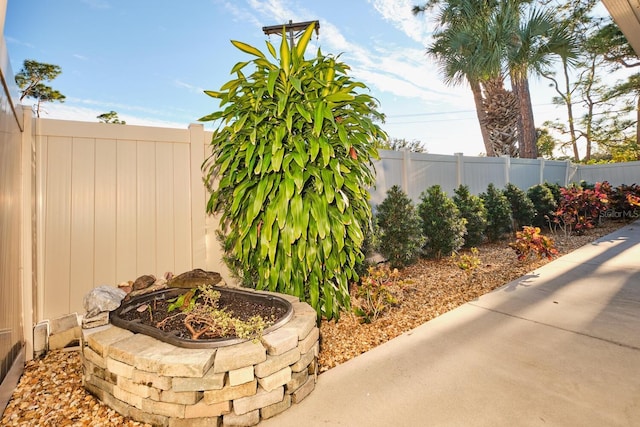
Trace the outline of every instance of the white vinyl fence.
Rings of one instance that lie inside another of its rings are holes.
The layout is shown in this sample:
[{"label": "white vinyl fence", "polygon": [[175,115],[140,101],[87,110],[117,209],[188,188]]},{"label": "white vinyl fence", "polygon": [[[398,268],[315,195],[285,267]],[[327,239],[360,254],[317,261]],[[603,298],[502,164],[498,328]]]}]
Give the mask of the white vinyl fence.
[{"label": "white vinyl fence", "polygon": [[36,119],[38,251],[38,320],[52,318],[76,311],[83,313],[82,299],[92,288],[103,284],[114,285],[147,274],[161,275],[168,271],[178,274],[196,268],[221,270],[216,242],[207,242],[207,227],[216,228],[216,223],[205,215],[206,196],[200,169],[210,134],[205,133],[202,125],[191,125],[188,130],[41,119]]},{"label": "white vinyl fence", "polygon": [[[207,196],[202,179],[201,165],[208,152],[211,135],[200,125],[190,125],[187,130],[41,119],[35,119],[35,184],[36,249],[34,318],[36,322],[76,311],[83,314],[82,299],[92,288],[104,284],[113,285],[146,274],[162,275],[166,271],[180,273],[196,267],[220,272],[227,281],[233,281],[222,261],[222,254],[216,238],[217,222],[205,214]],[[545,181],[563,184],[584,179],[591,182],[609,180],[612,184],[640,182],[638,163],[613,167],[576,166],[564,161],[477,157],[381,151],[381,159],[376,162],[377,184],[371,191],[373,205],[380,203],[391,185],[400,185],[415,202],[427,187],[438,183],[450,195],[459,184],[467,184],[475,194],[485,191],[488,184],[493,183],[501,189],[510,181],[524,189]]]},{"label": "white vinyl fence", "polygon": [[473,195],[485,192],[489,183],[493,183],[499,190],[511,182],[526,191],[529,187],[546,182],[564,185],[574,181],[578,167],[567,161],[553,161],[541,159],[526,159],[503,157],[472,157],[461,154],[451,155],[440,155],[399,151],[380,150],[380,161],[375,162],[377,177],[375,188],[370,190],[372,205],[378,205],[386,196],[386,192],[394,185],[400,186],[416,204],[422,192],[432,185],[440,185],[443,190],[452,197],[454,189],[461,185],[467,185]]}]

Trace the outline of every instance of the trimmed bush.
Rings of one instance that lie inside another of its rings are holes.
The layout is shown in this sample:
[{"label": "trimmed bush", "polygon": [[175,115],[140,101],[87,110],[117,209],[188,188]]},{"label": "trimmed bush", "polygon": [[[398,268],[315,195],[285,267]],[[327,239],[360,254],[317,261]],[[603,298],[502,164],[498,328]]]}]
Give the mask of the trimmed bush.
[{"label": "trimmed bush", "polygon": [[460,212],[460,216],[466,220],[466,228],[467,232],[464,238],[464,246],[468,248],[482,244],[487,224],[487,212],[484,206],[482,199],[478,196],[471,194],[468,186],[460,185],[454,192],[453,200]]},{"label": "trimmed bush", "polygon": [[425,241],[422,236],[421,221],[409,197],[397,186],[393,186],[387,191],[387,195],[383,202],[378,205],[376,217],[378,226],[380,230],[379,243],[379,251],[390,263],[392,268],[404,267],[415,262]]},{"label": "trimmed bush", "polygon": [[423,233],[426,238],[425,255],[430,258],[434,258],[438,259],[450,255],[462,247],[466,230],[466,220],[460,216],[460,213],[454,202],[442,191],[440,185],[435,185],[425,190],[421,195],[421,202],[418,206],[418,211],[419,215],[422,220]]},{"label": "trimmed bush", "polygon": [[527,194],[534,206],[535,213],[533,218],[532,225],[540,227],[549,227],[549,222],[557,208],[557,202],[552,192],[548,186],[538,184],[528,189]]},{"label": "trimmed bush", "polygon": [[508,200],[504,194],[491,183],[487,187],[486,193],[482,193],[480,197],[483,199],[484,205],[487,211],[487,223],[486,234],[489,241],[496,241],[502,238],[504,234],[511,230],[511,208]]},{"label": "trimmed bush", "polygon": [[562,197],[561,193],[561,189],[562,187],[557,183],[552,183],[546,182],[542,185],[544,186],[550,190],[557,205],[559,204]]},{"label": "trimmed bush", "polygon": [[533,203],[524,191],[510,182],[505,188],[504,193],[510,204],[512,212],[512,230],[520,230],[523,226],[527,226],[531,225],[535,214],[535,209]]}]

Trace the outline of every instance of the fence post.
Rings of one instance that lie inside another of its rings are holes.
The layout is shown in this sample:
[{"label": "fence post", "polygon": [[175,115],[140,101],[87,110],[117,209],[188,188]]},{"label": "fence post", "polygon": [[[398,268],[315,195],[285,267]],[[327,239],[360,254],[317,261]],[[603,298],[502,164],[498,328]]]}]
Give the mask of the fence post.
[{"label": "fence post", "polygon": [[457,187],[459,187],[464,184],[465,180],[464,173],[464,162],[463,153],[454,153],[454,156],[456,156],[456,171],[457,183]]},{"label": "fence post", "polygon": [[564,187],[566,187],[569,185],[570,169],[571,164],[570,160],[566,160],[565,163],[565,178]]},{"label": "fence post", "polygon": [[200,268],[205,265],[207,253],[206,240],[206,230],[205,226],[206,218],[206,201],[205,188],[202,179],[201,166],[204,160],[204,126],[201,124],[189,124],[190,155],[191,163],[191,211],[192,255],[192,268]]},{"label": "fence post", "polygon": [[23,128],[21,134],[22,166],[22,204],[21,208],[22,218],[21,239],[22,243],[21,266],[23,337],[25,344],[25,352],[26,360],[33,359],[34,350],[33,341],[33,330],[36,319],[37,307],[36,303],[37,291],[37,265],[34,258],[34,245],[38,245],[37,236],[34,240],[35,222],[34,218],[35,200],[39,197],[35,193],[36,184],[35,179],[35,144],[32,126],[32,112],[30,107],[22,106],[22,110],[18,107],[17,114],[22,113]]},{"label": "fence post", "polygon": [[504,186],[506,186],[510,181],[510,156],[508,155],[504,155],[500,157],[502,157],[505,159],[504,168],[504,174],[505,182]]},{"label": "fence post", "polygon": [[410,164],[409,152],[405,147],[402,151],[403,155],[402,178],[403,191],[407,194],[409,194],[409,181],[408,176]]},{"label": "fence post", "polygon": [[539,165],[539,184],[544,184],[544,175],[545,163],[545,159],[542,157],[538,157]]}]

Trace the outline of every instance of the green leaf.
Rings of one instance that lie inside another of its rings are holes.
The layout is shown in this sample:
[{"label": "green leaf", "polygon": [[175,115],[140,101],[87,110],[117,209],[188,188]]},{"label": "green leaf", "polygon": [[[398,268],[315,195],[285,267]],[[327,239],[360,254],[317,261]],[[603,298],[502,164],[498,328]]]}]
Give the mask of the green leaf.
[{"label": "green leaf", "polygon": [[245,62],[239,62],[235,64],[230,73],[232,74],[235,73],[243,68],[248,64],[251,63],[247,61]]},{"label": "green leaf", "polygon": [[277,59],[277,54],[274,46],[268,41],[266,41],[266,44],[268,49],[270,53],[274,59]]},{"label": "green leaf", "polygon": [[285,152],[284,148],[279,148],[273,155],[271,159],[271,167],[274,172],[278,172],[281,169],[282,161]]},{"label": "green leaf", "polygon": [[289,80],[298,93],[304,93],[302,88],[300,79],[299,79],[295,77],[291,76]]},{"label": "green leaf", "polygon": [[325,100],[329,102],[336,102],[353,101],[355,97],[352,95],[347,93],[339,92],[335,92],[337,93],[330,94],[325,97]]},{"label": "green leaf", "polygon": [[221,98],[224,94],[221,92],[213,91],[209,90],[205,90],[204,93],[211,97],[217,98]]},{"label": "green leaf", "polygon": [[315,136],[319,136],[321,132],[323,124],[324,116],[324,107],[322,103],[317,103],[314,110],[314,122],[313,133]]},{"label": "green leaf", "polygon": [[310,162],[315,162],[315,161],[320,150],[320,145],[317,138],[313,137],[309,139],[310,153],[309,151],[310,158]]},{"label": "green leaf", "polygon": [[312,123],[311,113],[301,104],[300,103],[296,103],[295,105],[296,109],[300,115],[304,118],[307,123]]},{"label": "green leaf", "polygon": [[269,250],[268,254],[269,258],[271,261],[271,263],[275,263],[276,261],[277,246],[279,241],[279,229],[276,227],[273,228],[272,238],[269,244]]},{"label": "green leaf", "polygon": [[231,40],[231,43],[236,47],[242,51],[249,54],[260,57],[261,58],[265,58],[264,54],[261,51],[254,47],[245,43],[239,41],[233,40]]},{"label": "green leaf", "polygon": [[308,26],[303,34],[298,41],[296,47],[296,55],[298,58],[302,58],[315,28],[315,21]]},{"label": "green leaf", "polygon": [[273,96],[275,84],[280,71],[277,69],[270,71],[268,76],[267,85],[267,90],[270,96]]},{"label": "green leaf", "polygon": [[318,307],[320,290],[319,291],[319,286],[318,277],[314,275],[315,276],[311,276],[309,283],[309,289],[310,303],[312,307]]},{"label": "green leaf", "polygon": [[282,38],[280,48],[280,62],[281,68],[284,72],[285,76],[289,77],[288,76],[290,72],[290,54],[288,37],[287,36],[283,25]]},{"label": "green leaf", "polygon": [[292,178],[290,177],[285,177],[285,178],[283,182],[284,192],[284,196],[287,200],[291,200],[294,194],[294,182]]}]

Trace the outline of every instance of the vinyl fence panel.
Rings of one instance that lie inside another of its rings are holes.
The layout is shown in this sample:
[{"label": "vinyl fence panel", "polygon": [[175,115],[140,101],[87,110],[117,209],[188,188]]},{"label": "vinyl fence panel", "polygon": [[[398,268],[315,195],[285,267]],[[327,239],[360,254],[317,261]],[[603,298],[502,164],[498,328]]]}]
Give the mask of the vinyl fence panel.
[{"label": "vinyl fence panel", "polygon": [[[134,126],[39,119],[36,140],[38,187],[36,197],[40,202],[37,209],[38,227],[38,286],[36,311],[38,320],[52,318],[75,311],[82,312],[82,297],[94,287],[103,284],[115,285],[122,281],[132,280],[143,274],[161,275],[168,271],[179,273],[195,268],[219,271],[228,282],[234,281],[223,262],[223,254],[217,238],[218,220],[205,214],[207,192],[203,183],[201,165],[208,153],[211,134],[200,125],[190,125],[188,129],[168,129]],[[468,185],[473,195],[485,192],[489,182],[502,189],[509,181],[526,190],[533,185],[547,181],[565,185],[570,181],[585,179],[591,182],[609,180],[613,184],[638,182],[638,162],[622,166],[576,166],[563,161],[462,156],[380,150],[380,160],[375,161],[376,184],[370,191],[373,208],[385,199],[388,188],[398,184],[417,205],[422,192],[436,183],[450,196],[460,184]]]},{"label": "vinyl fence panel", "polygon": [[610,164],[588,165],[580,166],[576,175],[576,181],[585,181],[589,183],[601,182],[606,180],[615,187],[624,184],[628,185],[636,183],[640,185],[640,161],[633,162]]},{"label": "vinyl fence panel", "polygon": [[[203,158],[203,152],[192,156],[192,146],[204,151],[204,140],[192,143],[191,136],[208,137],[204,132],[97,123],[71,122],[39,119],[38,149],[40,154],[38,172],[42,176],[39,197],[42,202],[39,207],[43,233],[40,242],[43,246],[41,292],[41,319],[50,319],[76,311],[83,314],[82,299],[91,289],[103,284],[116,286],[120,282],[132,280],[144,274],[162,275],[168,271],[178,274],[193,268],[205,268],[206,256],[199,255],[199,263],[195,265],[193,253],[206,254],[206,248],[194,248],[194,221],[202,225],[196,232],[203,235],[195,243],[204,245],[205,204],[204,190],[193,197],[192,188],[203,187],[200,173],[193,176],[192,171],[201,169],[191,161]],[[194,176],[199,177],[196,185],[191,181]]]}]

